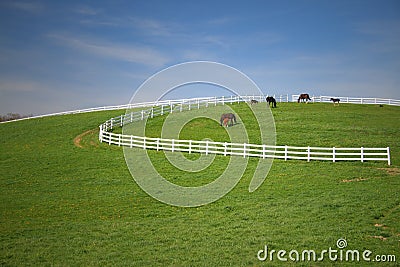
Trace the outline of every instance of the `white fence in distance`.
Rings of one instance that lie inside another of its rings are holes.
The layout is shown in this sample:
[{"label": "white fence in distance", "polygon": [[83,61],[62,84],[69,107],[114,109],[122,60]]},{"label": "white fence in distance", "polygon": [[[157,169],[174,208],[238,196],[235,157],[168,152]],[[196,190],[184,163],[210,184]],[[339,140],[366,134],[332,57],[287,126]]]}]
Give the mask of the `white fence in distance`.
[{"label": "white fence in distance", "polygon": [[[74,110],[41,115],[32,116],[10,121],[5,121],[0,123],[5,123],[23,120],[55,116],[75,114],[92,112],[113,110],[117,110],[164,105],[191,103],[198,101],[212,103],[229,103],[245,101],[256,100],[260,102],[264,102],[267,95],[254,95],[250,96],[241,96],[209,97],[185,99],[173,100],[167,100],[159,101],[128,104],[108,106]],[[351,97],[322,96],[321,96],[312,96],[311,98],[313,102],[330,102],[330,98],[340,98],[342,103],[365,104],[379,104],[400,106],[400,100],[393,99],[373,98]],[[297,102],[299,95],[291,95],[272,95],[276,100],[278,102]]]},{"label": "white fence in distance", "polygon": [[[325,102],[323,103],[331,102],[331,98],[340,99],[340,103],[359,104],[370,104],[387,105],[391,105],[400,106],[400,100],[393,99],[377,98],[354,97],[349,97],[327,96],[310,96],[311,98],[311,102]],[[292,95],[292,97],[291,101],[293,102],[297,102],[299,95]]]},{"label": "white fence in distance", "polygon": [[214,154],[218,154],[226,156],[235,156],[269,158],[305,160],[309,161],[314,160],[322,160],[335,162],[342,161],[386,161],[390,166],[390,148],[366,148],[362,147],[358,148],[330,148],[318,147],[274,146],[270,146],[263,144],[253,144],[187,140],[155,138],[130,135],[117,134],[109,131],[116,127],[121,127],[126,124],[145,119],[174,112],[179,112],[214,105],[246,101],[253,99],[257,100],[257,96],[249,96],[245,98],[225,97],[217,98],[195,99],[157,103],[153,103],[154,105],[149,109],[133,112],[113,118],[100,125],[99,140],[108,144],[112,145],[150,149],[178,152]]}]

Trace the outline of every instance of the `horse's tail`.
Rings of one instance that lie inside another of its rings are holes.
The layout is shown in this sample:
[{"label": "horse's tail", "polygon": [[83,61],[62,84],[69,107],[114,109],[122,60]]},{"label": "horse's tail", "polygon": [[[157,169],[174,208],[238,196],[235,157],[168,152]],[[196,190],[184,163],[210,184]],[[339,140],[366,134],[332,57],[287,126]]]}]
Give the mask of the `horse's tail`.
[{"label": "horse's tail", "polygon": [[223,116],[221,116],[220,121],[220,126],[222,126],[223,120]]},{"label": "horse's tail", "polygon": [[234,114],[231,115],[233,115],[233,119],[235,123],[237,123],[236,118]]}]

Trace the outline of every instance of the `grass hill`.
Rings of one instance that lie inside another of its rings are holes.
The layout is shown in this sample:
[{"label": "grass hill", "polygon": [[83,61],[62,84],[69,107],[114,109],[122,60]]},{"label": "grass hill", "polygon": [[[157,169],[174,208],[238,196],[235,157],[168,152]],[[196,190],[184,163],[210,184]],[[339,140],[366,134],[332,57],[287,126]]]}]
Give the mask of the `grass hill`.
[{"label": "grass hill", "polygon": [[[331,104],[316,104],[278,103],[278,108],[273,110],[277,132],[277,144],[283,145],[341,147],[391,147],[392,166],[384,162],[313,162],[275,160],[264,184],[252,194],[247,191],[256,160],[252,158],[242,180],[228,195],[211,204],[196,208],[181,208],[165,205],[150,197],[137,186],[126,167],[122,148],[98,143],[98,125],[110,118],[119,115],[124,111],[110,111],[50,117],[0,124],[0,217],[0,265],[10,266],[31,265],[80,265],[189,266],[262,265],[277,266],[282,263],[275,256],[273,261],[259,262],[256,253],[267,245],[269,249],[289,251],[311,249],[320,252],[330,248],[337,249],[336,241],[341,238],[347,239],[347,249],[373,251],[371,258],[377,255],[396,255],[399,262],[400,209],[400,107],[388,106],[345,104],[335,107]],[[182,182],[195,185],[207,175],[215,173],[226,160],[223,156],[216,156],[216,166],[201,173],[182,176]],[[203,137],[196,127],[187,126],[182,130],[182,138]],[[218,125],[206,120],[192,122],[216,130],[205,132],[224,135]],[[330,266],[333,262],[326,256],[324,261],[315,263],[319,266]],[[163,153],[153,151],[153,157],[162,161]],[[362,262],[362,266],[369,265],[385,266],[376,262]],[[176,175],[177,171],[165,166],[165,171]],[[244,107],[237,105],[238,112],[246,112]],[[352,267],[355,262],[340,262]],[[162,117],[153,119],[156,126]],[[311,262],[303,262],[303,266],[310,266]]]}]

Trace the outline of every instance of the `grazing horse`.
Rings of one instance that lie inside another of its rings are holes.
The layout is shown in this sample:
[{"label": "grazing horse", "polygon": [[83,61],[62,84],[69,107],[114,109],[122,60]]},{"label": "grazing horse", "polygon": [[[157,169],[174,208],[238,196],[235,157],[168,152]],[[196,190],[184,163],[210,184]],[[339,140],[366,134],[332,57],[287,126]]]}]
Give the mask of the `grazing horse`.
[{"label": "grazing horse", "polygon": [[227,117],[223,120],[223,125],[226,127],[228,127],[228,123],[230,119]]},{"label": "grazing horse", "polygon": [[266,100],[269,107],[272,102],[272,107],[275,108],[276,108],[276,101],[274,97],[270,96],[269,96],[265,98],[267,99]]},{"label": "grazing horse", "polygon": [[250,104],[257,104],[259,102],[256,100],[252,99],[250,102]]},{"label": "grazing horse", "polygon": [[339,105],[340,99],[338,98],[331,98],[330,101],[333,101],[334,106],[335,104],[336,102],[338,106]]},{"label": "grazing horse", "polygon": [[229,119],[231,121],[230,125],[233,126],[233,123],[236,123],[236,118],[234,114],[232,113],[228,113],[226,114],[222,114],[220,120],[220,125],[222,126],[224,122],[225,124],[225,119],[227,119],[226,124],[227,126],[228,124]]},{"label": "grazing horse", "polygon": [[306,101],[307,104],[309,102],[307,101],[311,101],[311,99],[309,95],[310,94],[303,93],[305,94],[300,94],[299,99],[298,97],[298,102],[299,104],[301,100],[302,102]]}]

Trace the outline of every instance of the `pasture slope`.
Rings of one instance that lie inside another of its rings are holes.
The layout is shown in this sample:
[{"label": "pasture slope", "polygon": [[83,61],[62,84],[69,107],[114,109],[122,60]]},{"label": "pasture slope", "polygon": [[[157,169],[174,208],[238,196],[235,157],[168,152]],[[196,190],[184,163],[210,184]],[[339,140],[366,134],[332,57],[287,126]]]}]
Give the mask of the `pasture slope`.
[{"label": "pasture slope", "polygon": [[[326,253],[323,261],[305,261],[295,264],[299,266],[331,266],[339,263],[346,266],[393,266],[400,263],[399,243],[400,235],[400,107],[388,106],[342,104],[336,108],[332,104],[316,103],[312,104],[278,103],[278,108],[273,110],[277,132],[277,144],[347,147],[391,147],[392,166],[388,166],[386,162],[316,162],[275,160],[268,176],[263,185],[252,194],[247,191],[257,160],[252,158],[243,178],[229,194],[212,204],[195,208],[181,208],[169,206],[154,200],[139,188],[130,175],[125,163],[122,148],[98,143],[98,125],[110,118],[119,115],[124,111],[108,111],[51,117],[0,124],[0,181],[1,185],[0,204],[0,266],[42,265],[71,266],[252,266],[270,266],[293,265],[293,261],[283,262],[278,260],[276,254],[262,262],[257,259],[257,253],[267,245],[270,250],[302,251],[314,250],[319,253],[330,248],[337,249],[336,243],[339,238],[347,240],[347,250],[372,251],[371,259],[377,255],[395,255],[397,262],[331,261]],[[226,165],[227,157],[217,156],[213,164],[203,172],[187,174],[175,170],[166,162],[162,152],[149,151],[157,168],[176,183],[191,186],[207,183],[217,176]],[[188,123],[181,131],[181,139],[199,139],[210,137],[216,140],[226,138],[226,130],[211,120],[198,119]],[[242,116],[247,128],[251,121],[244,104],[233,105]],[[158,117],[151,121],[148,133],[155,136],[164,118]],[[258,134],[250,133],[250,138],[256,143]],[[193,154],[186,156],[195,159],[198,155]]]}]

